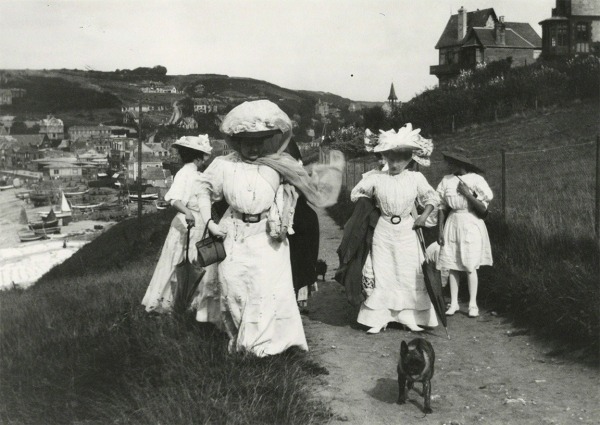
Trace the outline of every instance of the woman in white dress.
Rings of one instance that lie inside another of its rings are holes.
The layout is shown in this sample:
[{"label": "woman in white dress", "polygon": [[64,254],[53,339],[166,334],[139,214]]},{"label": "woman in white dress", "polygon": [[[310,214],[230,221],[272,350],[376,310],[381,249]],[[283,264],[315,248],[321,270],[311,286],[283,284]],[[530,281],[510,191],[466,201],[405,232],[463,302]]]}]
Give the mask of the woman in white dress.
[{"label": "woman in white dress", "polygon": [[[183,260],[188,224],[193,226],[190,233],[190,244],[189,257],[191,262],[197,258],[197,253],[193,245],[201,238],[204,227],[204,222],[200,214],[198,201],[200,172],[199,174],[198,169],[210,156],[212,148],[207,135],[195,136],[185,136],[176,141],[173,145],[177,150],[184,164],[175,177],[171,187],[164,197],[178,212],[172,221],[155,270],[142,302],[148,312],[166,313],[172,311],[173,297],[173,289],[177,282],[175,272],[175,266]],[[214,271],[209,266],[202,282],[208,281],[214,277]]]},{"label": "woman in white dress", "polygon": [[[219,224],[209,221],[209,230],[214,236],[223,237],[227,257],[219,264],[218,273],[221,295],[221,311],[225,328],[230,338],[229,351],[247,351],[261,357],[280,353],[293,346],[308,350],[307,344],[293,286],[289,244],[285,234],[291,231],[296,191],[284,181],[301,175],[308,178],[302,167],[291,156],[281,153],[291,138],[291,119],[272,102],[263,100],[243,103],[232,110],[224,119],[221,129],[235,152],[227,156],[216,158],[203,175],[201,187],[201,212],[204,217],[210,217],[211,204],[224,198],[229,206]],[[298,180],[293,186],[305,186]],[[330,195],[337,198],[337,192]]]},{"label": "woman in white dress", "polygon": [[[370,295],[361,305],[357,321],[369,327],[368,333],[377,333],[390,322],[399,322],[414,331],[424,330],[421,326],[434,327],[438,325],[436,316],[425,287],[421,266],[423,258],[415,230],[418,227],[433,225],[428,219],[439,203],[438,195],[421,173],[407,170],[409,164],[414,160],[423,165],[429,165],[429,157],[433,147],[432,142],[420,136],[420,130],[412,130],[412,125],[408,124],[396,133],[392,130],[381,133],[375,152],[381,152],[386,160],[388,171],[369,175],[360,181],[351,192],[351,199],[354,203],[361,195],[373,198],[381,212],[381,216],[375,228],[372,247],[372,258],[375,287]],[[415,206],[415,199],[424,209],[423,213],[415,219],[411,214]]]},{"label": "woman in white dress", "polygon": [[[452,173],[445,176],[438,186],[437,191],[441,198],[442,204],[439,210],[439,233],[438,242],[441,247],[437,264],[438,269],[450,270],[449,277],[451,297],[451,303],[445,315],[452,316],[459,310],[458,297],[458,285],[461,273],[466,273],[470,297],[468,313],[469,317],[478,317],[479,313],[477,302],[478,277],[477,270],[480,266],[493,264],[491,248],[487,229],[483,220],[479,217],[486,213],[489,203],[493,198],[493,194],[488,184],[480,174],[482,170],[466,157],[459,154],[443,152],[446,164]],[[448,207],[450,211],[447,219],[444,225],[445,211]]]}]

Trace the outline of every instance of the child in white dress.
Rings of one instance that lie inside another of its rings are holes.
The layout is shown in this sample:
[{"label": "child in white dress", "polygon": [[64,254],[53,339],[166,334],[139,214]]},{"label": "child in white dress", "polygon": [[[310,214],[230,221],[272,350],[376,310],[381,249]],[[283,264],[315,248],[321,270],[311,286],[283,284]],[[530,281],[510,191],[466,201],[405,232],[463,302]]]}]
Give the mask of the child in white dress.
[{"label": "child in white dress", "polygon": [[[494,197],[488,184],[480,174],[483,171],[467,158],[459,154],[443,153],[445,161],[452,173],[445,176],[438,186],[437,190],[442,202],[438,213],[439,233],[438,241],[441,246],[437,266],[439,270],[445,269],[450,270],[449,278],[451,297],[451,304],[445,315],[451,316],[459,310],[458,297],[458,284],[461,273],[466,273],[470,297],[468,313],[469,317],[477,317],[479,313],[477,302],[478,277],[477,270],[481,266],[493,264],[490,241],[484,221],[481,217],[486,214],[489,203]],[[448,217],[444,225],[445,214],[444,210],[450,208]]]}]

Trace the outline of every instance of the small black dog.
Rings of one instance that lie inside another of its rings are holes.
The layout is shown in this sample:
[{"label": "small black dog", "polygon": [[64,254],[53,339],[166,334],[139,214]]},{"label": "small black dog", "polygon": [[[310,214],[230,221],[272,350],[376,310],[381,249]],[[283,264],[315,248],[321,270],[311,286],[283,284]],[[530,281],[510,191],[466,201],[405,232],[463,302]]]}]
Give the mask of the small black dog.
[{"label": "small black dog", "polygon": [[426,340],[422,338],[415,338],[407,344],[405,341],[401,341],[400,354],[400,359],[397,367],[399,391],[398,404],[405,404],[408,390],[412,389],[415,382],[421,382],[423,386],[422,394],[424,398],[424,413],[432,413],[431,404],[431,382],[434,372],[435,353],[431,344]]},{"label": "small black dog", "polygon": [[318,259],[316,265],[316,269],[317,279],[320,274],[322,276],[322,280],[324,281],[327,270],[327,264],[324,260],[320,259]]}]

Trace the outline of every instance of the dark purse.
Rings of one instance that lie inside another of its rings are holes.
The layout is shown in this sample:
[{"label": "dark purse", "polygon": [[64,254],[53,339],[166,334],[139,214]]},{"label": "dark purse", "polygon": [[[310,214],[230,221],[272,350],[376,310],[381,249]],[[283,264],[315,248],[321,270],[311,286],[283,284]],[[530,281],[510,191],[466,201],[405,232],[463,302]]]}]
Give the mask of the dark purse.
[{"label": "dark purse", "polygon": [[223,239],[212,236],[208,236],[208,224],[213,219],[209,219],[206,224],[203,234],[202,239],[195,244],[198,252],[198,257],[197,261],[203,268],[213,264],[221,261],[226,258],[226,253],[224,247]]}]

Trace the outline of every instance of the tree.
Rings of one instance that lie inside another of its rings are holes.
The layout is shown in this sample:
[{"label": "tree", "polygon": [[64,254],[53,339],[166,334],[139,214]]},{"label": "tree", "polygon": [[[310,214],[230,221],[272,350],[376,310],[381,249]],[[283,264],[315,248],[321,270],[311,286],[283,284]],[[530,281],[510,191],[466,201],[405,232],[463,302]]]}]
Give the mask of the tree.
[{"label": "tree", "polygon": [[386,131],[390,127],[387,116],[381,106],[376,106],[371,108],[364,110],[363,114],[364,126],[374,132],[376,132],[381,129]]}]

